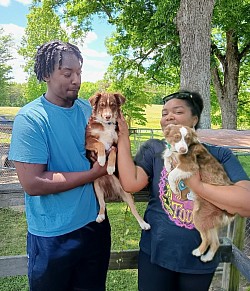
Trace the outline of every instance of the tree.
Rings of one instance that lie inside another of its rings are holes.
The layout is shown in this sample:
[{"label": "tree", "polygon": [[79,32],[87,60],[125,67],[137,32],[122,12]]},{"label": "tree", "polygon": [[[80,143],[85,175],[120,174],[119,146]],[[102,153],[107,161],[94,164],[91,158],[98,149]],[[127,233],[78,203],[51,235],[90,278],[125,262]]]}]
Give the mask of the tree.
[{"label": "tree", "polygon": [[99,91],[98,83],[86,82],[82,82],[81,87],[79,93],[79,95],[81,98],[88,99],[95,93],[98,91]]},{"label": "tree", "polygon": [[132,75],[130,75],[120,81],[119,80],[113,81],[111,85],[107,90],[112,91],[118,91],[122,93],[126,97],[126,101],[122,108],[123,108],[123,113],[128,123],[129,127],[131,127],[133,122],[139,125],[145,125],[146,121],[144,109],[146,108],[146,104],[151,104],[151,98],[149,94],[141,88],[145,88],[145,80],[143,77],[139,78]]},{"label": "tree", "polygon": [[[94,13],[103,13],[108,17],[108,21],[116,26],[116,33],[107,41],[109,53],[114,56],[113,67],[116,71],[116,75],[120,81],[122,75],[128,76],[132,74],[140,76],[145,73],[149,80],[172,87],[178,79],[178,76],[173,80],[172,76],[167,74],[171,70],[176,71],[180,66],[180,55],[181,57],[181,69],[180,73],[181,77],[180,89],[190,89],[198,91],[203,95],[205,102],[205,108],[202,121],[203,127],[210,127],[210,40],[211,20],[214,3],[214,0],[204,1],[189,0],[173,1],[109,1],[99,1],[78,3],[77,9],[75,3],[67,6],[67,18],[76,17],[78,18],[79,27],[86,27]],[[178,27],[178,32],[176,26],[176,22]]]},{"label": "tree", "polygon": [[184,89],[193,90],[201,93],[204,101],[204,110],[202,115],[201,122],[203,128],[211,128],[210,113],[210,57],[211,37],[210,39],[211,31],[211,22],[213,9],[215,0],[181,0],[179,9],[177,15],[177,25],[180,37],[181,59],[181,74],[180,87]]},{"label": "tree", "polygon": [[[213,54],[212,64],[213,82],[222,112],[222,118],[223,128],[236,128],[236,117],[229,124],[229,117],[237,115],[235,109],[238,105],[238,113],[243,111],[245,107],[245,100],[247,93],[245,89],[246,79],[238,81],[240,76],[247,77],[241,70],[246,70],[249,65],[249,46],[250,4],[248,0],[222,0],[216,1],[212,22],[212,46],[210,51],[210,41],[208,37],[210,29],[210,23],[214,4],[214,0],[202,0],[198,1],[192,0],[128,0],[124,1],[112,0],[81,1],[77,0],[71,2],[66,0],[54,1],[43,0],[42,5],[49,2],[49,6],[60,19],[62,23],[66,23],[72,27],[72,34],[75,38],[82,37],[86,31],[90,30],[93,15],[98,15],[113,25],[117,29],[107,41],[108,52],[114,57],[110,68],[108,77],[112,69],[118,83],[130,76],[141,78],[141,76],[146,77],[145,87],[157,84],[165,87],[166,94],[181,88],[197,89],[205,98],[205,108],[202,120],[203,127],[210,127],[210,111],[209,84],[210,80],[209,65],[209,51]],[[34,7],[40,5],[41,1],[34,1]],[[39,17],[48,17],[46,13]]]},{"label": "tree", "polygon": [[27,16],[28,22],[27,26],[25,30],[25,35],[22,40],[22,45],[19,53],[23,56],[26,61],[25,71],[29,73],[29,77],[25,93],[25,97],[28,102],[33,100],[45,92],[46,87],[44,82],[39,83],[37,80],[33,70],[34,66],[34,57],[37,51],[37,47],[46,42],[55,39],[59,39],[63,41],[68,41],[69,37],[65,30],[61,26],[60,18],[55,12],[53,8],[53,1],[48,0],[44,0],[41,5],[38,1],[34,1],[30,9],[30,12]]},{"label": "tree", "polygon": [[[215,7],[213,23],[214,28],[212,42],[212,51],[213,61],[211,70],[213,83],[220,106],[222,118],[222,128],[235,129],[237,128],[237,109],[239,113],[242,107],[237,105],[245,105],[239,103],[239,94],[240,88],[244,87],[243,83],[247,81],[246,76],[249,80],[249,75],[241,73],[241,80],[240,77],[240,71],[242,72],[249,67],[250,55],[249,56],[250,44],[250,2],[247,0],[220,0],[218,4]],[[243,90],[242,95],[247,94],[247,92]],[[248,101],[250,95],[248,91]],[[250,110],[248,106],[248,112]]]},{"label": "tree", "polygon": [[13,47],[13,39],[10,34],[5,34],[3,28],[0,28],[0,89],[1,87],[0,102],[2,106],[4,106],[8,100],[7,96],[9,85],[9,83],[8,83],[11,79],[12,78],[8,75],[11,73],[12,67],[9,65],[7,65],[7,62],[12,59],[11,52],[11,47]]},{"label": "tree", "polygon": [[24,96],[26,85],[25,83],[22,84],[14,82],[10,82],[9,85],[8,91],[6,95],[6,101],[5,106],[13,106],[20,107],[26,104],[27,102],[27,101]]}]

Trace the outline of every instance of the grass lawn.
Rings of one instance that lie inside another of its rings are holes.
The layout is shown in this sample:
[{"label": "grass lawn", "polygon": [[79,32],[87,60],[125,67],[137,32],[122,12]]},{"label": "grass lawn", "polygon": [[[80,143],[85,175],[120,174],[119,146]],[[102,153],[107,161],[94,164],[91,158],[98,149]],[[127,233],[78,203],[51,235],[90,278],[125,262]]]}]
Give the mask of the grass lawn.
[{"label": "grass lawn", "polygon": [[[112,250],[118,250],[137,249],[140,236],[141,230],[137,222],[124,202],[120,202],[116,203],[111,203],[107,204],[108,213],[112,230]],[[0,208],[0,222],[1,220],[0,229],[1,238],[0,245],[0,256],[16,255],[25,254],[26,252],[26,230],[27,232],[25,214],[22,212],[18,212],[11,209],[6,209]],[[126,290],[133,291],[137,291],[137,270],[125,270],[113,271],[108,271],[107,288],[108,291],[121,291]],[[7,291],[24,291],[28,290],[28,285],[27,276],[17,276],[13,277],[0,278],[0,290]],[[140,214],[143,215],[147,203],[137,202],[136,204]]]}]

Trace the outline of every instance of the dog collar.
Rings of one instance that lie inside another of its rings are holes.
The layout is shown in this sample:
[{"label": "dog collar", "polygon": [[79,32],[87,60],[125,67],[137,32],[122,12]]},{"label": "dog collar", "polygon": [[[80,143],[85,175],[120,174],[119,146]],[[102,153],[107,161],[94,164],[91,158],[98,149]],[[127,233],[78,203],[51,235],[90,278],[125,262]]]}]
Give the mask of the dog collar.
[{"label": "dog collar", "polygon": [[168,149],[170,150],[171,149],[171,145],[169,143],[165,141],[165,143]]}]

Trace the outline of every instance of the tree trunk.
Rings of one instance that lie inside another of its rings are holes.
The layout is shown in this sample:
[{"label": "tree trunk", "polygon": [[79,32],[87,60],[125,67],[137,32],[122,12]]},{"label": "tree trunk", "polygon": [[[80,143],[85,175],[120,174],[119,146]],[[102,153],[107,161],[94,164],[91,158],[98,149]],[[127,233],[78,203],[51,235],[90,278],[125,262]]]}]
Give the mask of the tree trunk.
[{"label": "tree trunk", "polygon": [[222,66],[224,74],[223,75],[225,80],[221,80],[219,72],[219,67],[212,67],[211,71],[213,83],[220,106],[221,110],[222,120],[222,128],[229,129],[237,129],[237,115],[238,93],[238,83],[240,63],[240,55],[238,49],[238,41],[233,31],[228,31],[226,34],[227,43],[227,47],[225,56],[221,55],[217,50],[214,50],[215,55],[219,60]]},{"label": "tree trunk", "polygon": [[202,95],[204,102],[204,108],[201,120],[201,128],[211,128],[210,107],[210,81],[211,77],[210,68],[211,33],[211,21],[215,0],[181,0],[179,10],[177,14],[177,27],[179,32],[181,49],[181,78],[180,85],[181,89],[185,89],[198,92]]}]

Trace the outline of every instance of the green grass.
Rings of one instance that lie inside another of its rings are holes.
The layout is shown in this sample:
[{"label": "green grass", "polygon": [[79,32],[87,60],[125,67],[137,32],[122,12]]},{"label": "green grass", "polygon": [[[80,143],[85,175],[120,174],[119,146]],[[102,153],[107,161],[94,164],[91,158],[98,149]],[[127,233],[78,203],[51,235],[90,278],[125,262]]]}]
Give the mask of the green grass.
[{"label": "green grass", "polygon": [[[124,202],[119,202],[117,203],[108,203],[107,206],[108,214],[110,221],[112,232],[112,250],[120,251],[130,249],[138,249],[138,244],[141,232],[140,227],[128,208]],[[11,209],[6,209],[0,208],[0,233],[1,237],[0,246],[0,256],[22,255],[26,254],[26,234],[27,230],[25,214]],[[114,270],[108,272],[107,285],[107,291],[121,291],[126,290],[133,291],[137,291],[137,270],[125,270],[113,271]],[[0,290],[7,291],[13,290],[18,291],[24,291],[28,290],[28,285],[27,276],[17,276],[13,277],[0,278]],[[143,214],[147,203],[137,202],[136,204],[139,213],[143,216]]]},{"label": "green grass", "polygon": [[24,213],[15,211],[10,209],[0,208],[0,222],[1,220],[0,229],[0,234],[1,238],[0,243],[0,256],[17,255],[21,255],[26,253],[25,244],[26,246],[26,219]]},{"label": "green grass", "polygon": [[238,158],[242,166],[246,172],[249,177],[250,177],[250,153],[247,154],[249,155],[238,156]]},{"label": "green grass", "polygon": [[13,119],[17,113],[19,111],[20,107],[0,107],[0,115],[4,115],[12,118]]},{"label": "green grass", "polygon": [[147,124],[145,126],[139,125],[135,124],[137,123],[132,123],[132,127],[139,128],[146,128],[159,129],[161,128],[160,124],[160,120],[162,112],[162,105],[147,105],[145,111],[147,120]]}]

